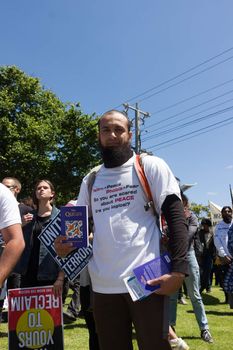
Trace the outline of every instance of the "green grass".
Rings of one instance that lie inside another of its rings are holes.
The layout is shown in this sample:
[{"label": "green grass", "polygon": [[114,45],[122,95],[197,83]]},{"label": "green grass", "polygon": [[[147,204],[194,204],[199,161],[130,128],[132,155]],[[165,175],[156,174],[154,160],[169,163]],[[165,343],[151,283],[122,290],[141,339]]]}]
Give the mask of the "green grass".
[{"label": "green grass", "polygon": [[[211,332],[214,339],[214,344],[208,344],[200,339],[200,332],[191,305],[189,298],[188,301],[188,305],[178,305],[178,310],[177,325],[176,329],[178,336],[183,338],[189,345],[191,350],[228,350],[232,348],[232,341],[231,337],[232,333],[233,312],[228,305],[223,304],[224,298],[223,292],[217,287],[213,287],[211,294],[203,294],[203,298]],[[83,319],[80,319],[74,323],[64,326],[64,338],[65,350],[74,350],[72,349],[88,350],[88,333]],[[0,324],[0,350],[4,350],[8,349],[7,332],[7,323]],[[134,350],[138,350],[136,342],[134,340]]]}]

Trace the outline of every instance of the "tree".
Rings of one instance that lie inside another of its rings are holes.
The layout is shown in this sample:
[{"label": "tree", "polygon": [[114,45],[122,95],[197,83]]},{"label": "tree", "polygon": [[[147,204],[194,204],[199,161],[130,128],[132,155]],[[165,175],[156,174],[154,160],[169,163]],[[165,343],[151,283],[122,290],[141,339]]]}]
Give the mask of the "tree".
[{"label": "tree", "polygon": [[199,221],[203,218],[206,217],[210,217],[210,211],[208,206],[204,206],[201,204],[197,204],[193,202],[190,205],[190,209],[194,212],[197,217]]},{"label": "tree", "polygon": [[[65,116],[62,122],[62,133],[59,142],[59,146],[54,153],[54,161],[52,166],[52,170],[56,177],[57,191],[63,194],[63,203],[73,198],[77,198],[78,190],[82,179],[90,169],[100,162],[100,156],[97,143],[97,122],[94,115],[90,116],[82,113],[75,105],[68,105],[66,109]],[[70,191],[66,192],[69,186]]]},{"label": "tree", "polygon": [[98,154],[96,150],[96,123],[95,116],[84,115],[76,106],[62,103],[52,92],[43,88],[38,78],[28,76],[15,66],[0,67],[0,159],[1,177],[12,176],[19,178],[23,185],[22,196],[31,194],[35,181],[40,178],[48,178],[54,183],[57,190],[58,202],[63,203],[75,193],[83,175],[90,168],[98,161]]}]

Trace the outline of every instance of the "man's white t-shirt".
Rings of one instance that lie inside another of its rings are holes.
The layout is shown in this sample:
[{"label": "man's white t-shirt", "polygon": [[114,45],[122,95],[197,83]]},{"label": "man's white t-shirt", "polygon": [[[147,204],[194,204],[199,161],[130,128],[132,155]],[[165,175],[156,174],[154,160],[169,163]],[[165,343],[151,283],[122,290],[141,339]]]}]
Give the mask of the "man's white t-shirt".
[{"label": "man's white t-shirt", "polygon": [[[123,279],[132,274],[133,268],[142,264],[160,255],[160,232],[156,224],[155,218],[152,209],[146,211],[144,207],[146,203],[146,197],[140,184],[133,165],[135,159],[135,155],[120,167],[110,168],[105,168],[103,165],[97,174],[92,190],[91,201],[91,207],[87,185],[88,174],[83,180],[77,203],[79,205],[88,205],[93,214],[94,226],[93,255],[90,261],[88,267],[90,274],[94,292],[111,294],[112,293],[123,293],[127,292]],[[157,157],[145,156],[143,160],[144,171],[151,189],[157,212],[160,213],[161,207],[167,195],[175,194],[180,198],[180,192],[178,184],[167,164],[161,159]]]},{"label": "man's white t-shirt", "polygon": [[221,257],[227,256],[232,257],[231,254],[230,254],[227,246],[228,242],[228,232],[233,222],[227,223],[222,220],[216,225],[214,233],[214,243],[218,252],[218,255]]},{"label": "man's white t-shirt", "polygon": [[18,204],[14,196],[11,192],[7,187],[0,183],[0,230],[14,224],[21,223],[21,220],[19,211]]}]

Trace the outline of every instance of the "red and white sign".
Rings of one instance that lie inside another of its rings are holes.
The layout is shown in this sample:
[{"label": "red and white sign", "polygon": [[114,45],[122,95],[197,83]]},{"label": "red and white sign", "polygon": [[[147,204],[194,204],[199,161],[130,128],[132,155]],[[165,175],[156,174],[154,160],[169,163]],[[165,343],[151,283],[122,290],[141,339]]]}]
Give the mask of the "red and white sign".
[{"label": "red and white sign", "polygon": [[8,297],[8,316],[9,338],[9,349],[20,350],[25,349],[48,350],[64,350],[62,319],[62,302],[61,297],[55,297],[52,286],[47,287],[38,287],[9,290]]}]

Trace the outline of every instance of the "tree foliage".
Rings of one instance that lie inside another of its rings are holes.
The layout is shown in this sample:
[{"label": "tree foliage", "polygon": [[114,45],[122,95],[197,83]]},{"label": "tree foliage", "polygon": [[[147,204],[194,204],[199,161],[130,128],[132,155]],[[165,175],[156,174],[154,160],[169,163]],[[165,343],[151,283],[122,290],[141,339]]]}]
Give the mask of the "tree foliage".
[{"label": "tree foliage", "polygon": [[201,204],[197,204],[193,202],[190,205],[191,210],[194,212],[197,217],[199,221],[203,218],[206,217],[210,217],[210,211],[208,206],[204,206]]},{"label": "tree foliage", "polygon": [[[78,188],[82,179],[88,171],[98,163],[100,162],[100,156],[98,151],[97,138],[97,125],[96,118],[90,116],[82,113],[75,105],[70,105],[66,107],[65,117],[62,122],[61,127],[62,132],[59,141],[59,146],[53,154],[54,160],[52,166],[52,172],[57,175],[56,182],[58,191],[63,194],[63,197],[66,201],[72,198],[76,198],[77,196]],[[67,188],[71,189],[67,193]]]},{"label": "tree foliage", "polygon": [[43,88],[38,78],[29,76],[15,66],[0,67],[0,158],[1,178],[8,176],[15,176],[23,183],[22,196],[31,194],[36,180],[43,178],[49,178],[55,185],[59,204],[64,203],[76,195],[83,175],[94,165],[99,161],[99,155],[97,149],[96,126],[96,116],[84,115],[76,105],[62,103],[52,92]]}]

